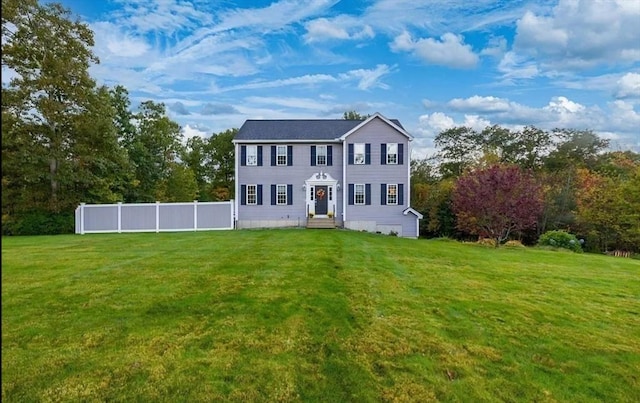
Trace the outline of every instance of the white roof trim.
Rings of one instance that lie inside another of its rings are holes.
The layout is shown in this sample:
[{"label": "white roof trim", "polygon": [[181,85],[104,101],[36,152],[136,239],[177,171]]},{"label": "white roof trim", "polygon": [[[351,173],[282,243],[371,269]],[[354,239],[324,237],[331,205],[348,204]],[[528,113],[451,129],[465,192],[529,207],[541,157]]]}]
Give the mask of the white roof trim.
[{"label": "white roof trim", "polygon": [[378,118],[409,139],[409,141],[413,140],[413,136],[403,129],[395,124],[378,112],[376,112],[368,118],[345,134],[340,137],[339,140],[344,141],[347,137],[367,124],[374,119]]},{"label": "white roof trim", "polygon": [[410,207],[409,207],[403,211],[404,216],[405,215],[408,215],[408,213],[412,213],[413,214],[419,219],[423,219],[423,215],[414,209]]},{"label": "white roof trim", "polygon": [[237,140],[235,139],[231,141],[234,144],[273,144],[277,143],[288,144],[295,143],[318,144],[335,144],[340,142],[339,139],[331,140],[332,139],[318,140],[299,139],[289,140],[270,140],[266,139],[256,140]]}]

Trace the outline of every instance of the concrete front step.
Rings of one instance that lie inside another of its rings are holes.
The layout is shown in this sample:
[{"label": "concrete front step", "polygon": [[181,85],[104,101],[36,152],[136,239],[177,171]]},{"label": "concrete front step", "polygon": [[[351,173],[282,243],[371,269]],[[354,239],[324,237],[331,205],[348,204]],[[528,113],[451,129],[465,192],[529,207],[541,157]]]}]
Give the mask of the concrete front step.
[{"label": "concrete front step", "polygon": [[307,228],[322,229],[334,229],[336,228],[336,224],[334,219],[332,218],[309,218],[307,221]]}]

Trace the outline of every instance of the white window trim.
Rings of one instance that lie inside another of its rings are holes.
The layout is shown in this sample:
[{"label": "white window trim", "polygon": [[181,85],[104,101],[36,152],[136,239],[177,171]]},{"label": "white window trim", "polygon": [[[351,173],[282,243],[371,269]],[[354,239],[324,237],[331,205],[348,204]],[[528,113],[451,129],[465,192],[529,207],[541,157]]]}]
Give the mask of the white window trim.
[{"label": "white window trim", "polygon": [[[287,205],[288,200],[287,199],[287,185],[285,184],[277,184],[276,187],[276,205]],[[283,188],[284,190],[284,202],[280,202],[280,189]]]},{"label": "white window trim", "polygon": [[[286,166],[288,161],[287,162],[288,155],[287,157],[288,151],[288,146],[284,145],[277,145],[276,148],[276,165],[279,166]],[[281,155],[280,151],[284,149],[284,155]],[[281,163],[280,157],[283,157],[284,162]]]},{"label": "white window trim", "polygon": [[[353,160],[354,165],[365,165],[366,163],[366,147],[365,143],[354,143],[354,162]],[[359,161],[357,157],[358,155],[362,155],[362,159]],[[361,148],[362,152],[358,152],[358,148]]]},{"label": "white window trim", "polygon": [[[328,149],[327,145],[317,145],[316,148],[316,165],[321,166],[325,166],[327,165],[328,155]],[[324,162],[320,162],[320,158],[321,154],[320,152],[321,148],[325,152],[321,155],[324,156]]]},{"label": "white window trim", "polygon": [[[387,157],[386,163],[389,165],[397,165],[398,163],[398,147],[399,149],[398,143],[387,143],[386,148],[386,159]],[[394,144],[395,146],[395,153],[390,153],[390,149]],[[395,156],[395,161],[391,161],[390,158],[391,155]]]},{"label": "white window trim", "polygon": [[[247,145],[246,148],[246,159],[245,164],[248,166],[257,166],[258,164],[258,150],[257,152],[258,146],[256,145]],[[254,157],[253,161],[251,163],[250,161],[250,157]]]},{"label": "white window trim", "polygon": [[[386,193],[387,191],[386,200],[386,204],[389,205],[398,205],[398,184],[387,184],[386,187]],[[393,187],[395,187],[395,202],[390,202],[390,197],[392,196],[390,190]]]},{"label": "white window trim", "polygon": [[[256,184],[250,184],[246,185],[246,204],[249,205],[257,205],[258,197],[258,189]],[[250,202],[250,189],[253,188],[255,192],[254,193],[254,203]]]},{"label": "white window trim", "polygon": [[[354,205],[365,205],[366,203],[366,185],[364,184],[354,184]],[[358,202],[358,188],[361,187],[362,191],[362,202]]]}]

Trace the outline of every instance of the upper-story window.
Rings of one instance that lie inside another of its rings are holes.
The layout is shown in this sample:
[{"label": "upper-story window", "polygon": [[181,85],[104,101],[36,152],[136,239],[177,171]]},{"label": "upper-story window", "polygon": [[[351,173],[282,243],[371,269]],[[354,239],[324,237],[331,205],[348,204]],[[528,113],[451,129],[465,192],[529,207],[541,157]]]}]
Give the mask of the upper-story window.
[{"label": "upper-story window", "polygon": [[249,166],[257,166],[258,164],[258,146],[254,145],[247,145],[246,148],[246,165]]},{"label": "upper-story window", "polygon": [[380,161],[381,165],[403,165],[404,153],[404,145],[401,143],[382,143],[381,146],[381,154],[380,152],[381,159]]},{"label": "upper-story window", "polygon": [[277,148],[276,160],[276,164],[280,166],[287,165],[287,146],[285,145],[278,145]]},{"label": "upper-story window", "polygon": [[386,163],[389,164],[397,164],[398,162],[398,144],[396,143],[387,143],[386,146]]},{"label": "upper-story window", "polygon": [[354,164],[363,165],[371,165],[371,143],[348,143],[348,164],[350,165]]},{"label": "upper-story window", "polygon": [[242,145],[240,148],[240,164],[243,166],[262,166],[262,152],[263,146],[257,145]]},{"label": "upper-story window", "polygon": [[365,144],[363,143],[355,143],[354,146],[354,164],[365,164]]},{"label": "upper-story window", "polygon": [[325,145],[318,145],[320,146],[316,146],[316,165],[327,165],[327,146]]}]

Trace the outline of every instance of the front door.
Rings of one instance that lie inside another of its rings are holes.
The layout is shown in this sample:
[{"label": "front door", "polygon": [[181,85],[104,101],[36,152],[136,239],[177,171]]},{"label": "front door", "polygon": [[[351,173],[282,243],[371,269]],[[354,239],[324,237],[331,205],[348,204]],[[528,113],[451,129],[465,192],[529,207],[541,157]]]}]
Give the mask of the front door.
[{"label": "front door", "polygon": [[315,186],[315,215],[326,215],[328,211],[328,186]]}]

